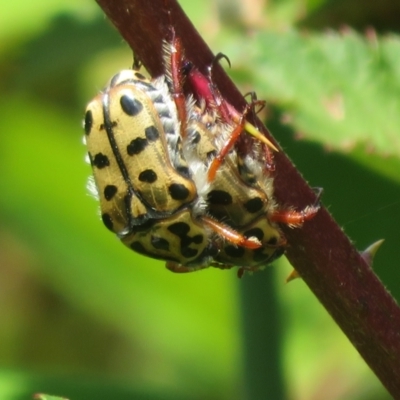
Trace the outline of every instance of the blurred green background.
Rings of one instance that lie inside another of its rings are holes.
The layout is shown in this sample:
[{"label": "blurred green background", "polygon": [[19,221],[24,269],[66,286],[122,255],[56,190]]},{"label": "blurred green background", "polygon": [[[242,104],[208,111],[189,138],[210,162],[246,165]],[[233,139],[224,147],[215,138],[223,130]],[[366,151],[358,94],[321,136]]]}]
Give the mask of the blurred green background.
[{"label": "blurred green background", "polygon": [[[81,122],[86,104],[116,71],[132,66],[132,53],[92,0],[24,0],[0,5],[0,400],[30,399],[34,392],[49,392],[76,400],[103,399],[286,399],[301,400],[368,399],[381,400],[391,398],[301,280],[285,285],[284,281],[291,269],[284,258],[263,272],[237,280],[235,271],[210,270],[177,276],[164,269],[163,263],[138,256],[120,244],[102,225],[98,216],[98,205],[85,189],[90,167],[84,163]],[[256,90],[259,98],[269,101],[265,116],[269,128],[311,184],[324,188],[323,202],[360,250],[381,238],[387,239],[375,259],[374,269],[397,300],[400,296],[400,274],[398,263],[400,212],[400,48],[397,0],[379,2],[310,0],[238,1],[187,0],[180,3],[215,52],[223,51],[233,62],[229,72],[244,92]]]}]

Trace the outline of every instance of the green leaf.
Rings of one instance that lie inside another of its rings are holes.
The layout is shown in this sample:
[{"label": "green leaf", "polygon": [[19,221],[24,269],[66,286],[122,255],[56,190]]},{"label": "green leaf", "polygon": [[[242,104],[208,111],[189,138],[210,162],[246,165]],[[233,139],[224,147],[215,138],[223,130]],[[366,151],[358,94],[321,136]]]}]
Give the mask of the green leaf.
[{"label": "green leaf", "polygon": [[[299,136],[305,139],[318,142],[328,149],[348,153],[357,160],[388,175],[399,181],[400,135],[400,71],[398,67],[400,63],[400,41],[398,36],[393,35],[380,38],[373,36],[368,38],[351,31],[343,33],[305,34],[294,31],[283,33],[262,31],[250,37],[233,37],[223,45],[224,51],[229,55],[237,77],[243,79],[257,90],[258,97],[285,110],[284,121],[292,126]],[[370,163],[369,154],[378,157],[385,161]]]}]

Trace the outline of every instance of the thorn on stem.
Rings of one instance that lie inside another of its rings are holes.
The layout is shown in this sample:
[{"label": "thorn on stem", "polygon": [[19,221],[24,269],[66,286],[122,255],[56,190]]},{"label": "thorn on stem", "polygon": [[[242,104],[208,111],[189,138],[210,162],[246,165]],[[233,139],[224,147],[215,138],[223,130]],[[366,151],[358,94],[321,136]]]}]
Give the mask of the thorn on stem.
[{"label": "thorn on stem", "polygon": [[301,278],[301,276],[297,270],[293,269],[291,273],[290,273],[286,279],[286,283],[288,283],[296,279]]},{"label": "thorn on stem", "polygon": [[369,246],[363,251],[360,252],[360,255],[369,266],[372,267],[373,261],[374,258],[378,250],[384,241],[384,239],[380,239]]}]

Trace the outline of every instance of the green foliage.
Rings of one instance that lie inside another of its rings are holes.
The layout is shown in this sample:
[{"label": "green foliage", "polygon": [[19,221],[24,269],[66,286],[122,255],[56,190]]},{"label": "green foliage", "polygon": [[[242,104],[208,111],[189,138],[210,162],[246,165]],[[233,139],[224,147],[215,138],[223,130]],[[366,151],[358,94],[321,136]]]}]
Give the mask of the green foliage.
[{"label": "green foliage", "polygon": [[[373,35],[370,39],[351,30],[343,33],[330,32],[323,34],[303,34],[293,30],[286,33],[263,31],[251,37],[252,47],[246,47],[247,38],[230,35],[228,46],[231,61],[242,77],[246,77],[246,85],[256,88],[261,98],[283,110],[290,126],[303,138],[340,153],[347,153],[370,168],[399,182],[400,136],[398,130],[400,123],[400,73],[398,67],[400,60],[400,39],[394,35],[379,38]],[[371,162],[371,154],[385,160],[385,162]]]},{"label": "green foliage", "polygon": [[[304,399],[337,390],[330,399],[385,399],[385,392],[302,282],[283,283],[291,268],[282,260],[269,270],[238,282],[234,272],[212,270],[177,276],[165,270],[162,263],[141,257],[124,248],[102,225],[97,215],[97,202],[87,195],[85,184],[91,169],[84,161],[81,121],[85,104],[115,71],[131,66],[132,54],[92,1],[35,1],[0,7],[0,129],[1,135],[0,158],[0,354],[0,398],[7,400],[29,399],[36,392],[55,393],[72,399],[243,399],[243,380],[250,367],[242,362],[247,337],[252,337],[254,348],[261,348],[254,332],[279,349],[257,365],[261,382],[267,371],[277,370],[277,380],[287,381],[284,391],[293,399]],[[225,14],[222,26],[213,2],[181,2],[215,51],[223,51],[231,58],[233,79],[242,84],[243,92],[253,90],[268,103],[267,125],[312,185],[324,187],[323,201],[361,250],[379,238],[386,238],[373,267],[394,295],[400,300],[400,276],[396,268],[400,189],[399,174],[400,143],[399,96],[399,38],[395,35],[366,37],[359,33],[307,33],[292,28],[282,33],[281,29],[299,20],[302,6],[298,1],[273,2],[262,10],[270,23],[251,36],[239,14]],[[324,3],[309,1],[311,11]],[[279,388],[269,398],[278,399]]]},{"label": "green foliage", "polygon": [[48,395],[46,394],[36,394],[34,397],[35,400],[68,400],[68,399],[60,397]]}]

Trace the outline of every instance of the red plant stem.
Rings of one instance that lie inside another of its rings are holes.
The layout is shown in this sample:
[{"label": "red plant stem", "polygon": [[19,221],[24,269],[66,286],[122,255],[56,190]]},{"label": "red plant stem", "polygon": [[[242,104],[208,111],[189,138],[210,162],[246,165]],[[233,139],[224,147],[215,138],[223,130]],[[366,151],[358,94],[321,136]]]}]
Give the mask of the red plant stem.
[{"label": "red plant stem", "polygon": [[[379,280],[326,210],[322,208],[313,220],[306,222],[301,229],[282,228],[290,246],[287,251],[287,257],[306,283],[343,331],[384,385],[395,398],[400,398],[400,309]],[[173,24],[177,36],[181,38],[186,57],[203,73],[213,60],[213,55],[175,0],[97,0],[98,3],[152,75],[157,76],[163,73],[162,40],[171,37],[170,25]],[[275,196],[280,205],[293,205],[300,209],[316,201],[315,195],[285,154],[281,151],[275,155],[276,172],[275,177]],[[244,109],[245,101],[241,95],[221,68],[217,64],[213,72],[213,79],[224,97],[239,110]],[[269,138],[275,143],[274,139],[266,131]]]}]

